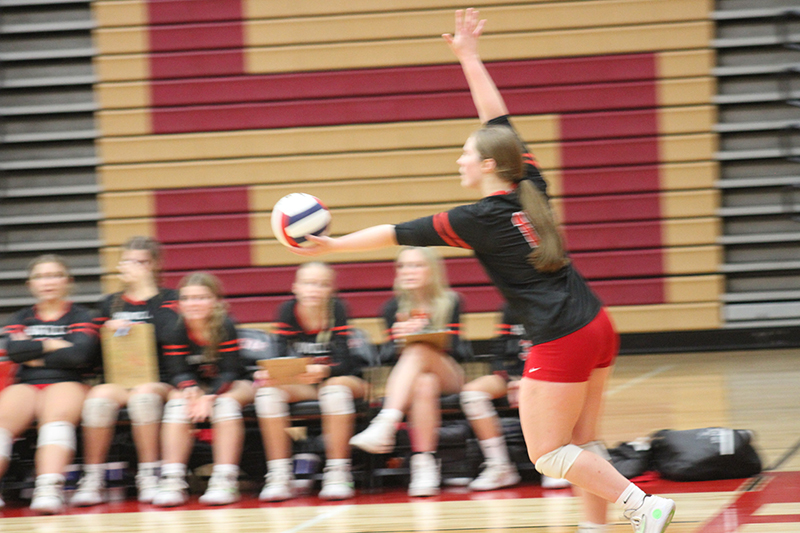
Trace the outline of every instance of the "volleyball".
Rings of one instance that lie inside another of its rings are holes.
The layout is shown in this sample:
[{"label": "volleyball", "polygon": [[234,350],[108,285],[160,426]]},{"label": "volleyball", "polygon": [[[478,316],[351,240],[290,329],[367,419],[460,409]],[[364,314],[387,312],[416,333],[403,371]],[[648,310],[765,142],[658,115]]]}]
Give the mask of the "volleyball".
[{"label": "volleyball", "polygon": [[330,210],[317,198],[307,193],[292,193],[283,197],[275,204],[271,216],[271,225],[276,238],[284,245],[288,247],[305,247],[314,245],[305,238],[310,235],[318,236],[326,234],[331,220]]}]

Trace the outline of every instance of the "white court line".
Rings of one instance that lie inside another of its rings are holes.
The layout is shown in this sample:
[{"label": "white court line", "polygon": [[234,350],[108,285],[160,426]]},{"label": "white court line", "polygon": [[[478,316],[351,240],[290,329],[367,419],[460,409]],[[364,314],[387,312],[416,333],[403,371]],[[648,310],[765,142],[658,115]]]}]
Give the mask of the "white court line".
[{"label": "white court line", "polygon": [[284,531],[281,533],[295,533],[308,528],[322,521],[333,517],[345,511],[350,509],[353,505],[345,505],[341,506],[338,506],[330,511],[321,514],[293,528]]},{"label": "white court line", "polygon": [[653,370],[628,381],[612,389],[606,391],[605,395],[610,396],[634,386],[670,369],[674,368],[677,364],[672,364],[668,365],[663,365]]}]

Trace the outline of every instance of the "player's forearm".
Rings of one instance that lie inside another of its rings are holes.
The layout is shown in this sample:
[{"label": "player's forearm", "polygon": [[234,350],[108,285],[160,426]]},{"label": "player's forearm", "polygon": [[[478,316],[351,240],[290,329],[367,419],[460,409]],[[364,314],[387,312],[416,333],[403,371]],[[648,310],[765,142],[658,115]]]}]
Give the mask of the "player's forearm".
[{"label": "player's forearm", "polygon": [[508,111],[503,98],[479,56],[475,53],[467,56],[459,58],[463,72],[470,88],[472,97],[482,123],[485,123],[498,116],[507,115]]},{"label": "player's forearm", "polygon": [[389,247],[397,244],[395,229],[394,225],[386,224],[368,228],[351,233],[335,239],[335,244],[333,252],[347,252],[371,250]]}]

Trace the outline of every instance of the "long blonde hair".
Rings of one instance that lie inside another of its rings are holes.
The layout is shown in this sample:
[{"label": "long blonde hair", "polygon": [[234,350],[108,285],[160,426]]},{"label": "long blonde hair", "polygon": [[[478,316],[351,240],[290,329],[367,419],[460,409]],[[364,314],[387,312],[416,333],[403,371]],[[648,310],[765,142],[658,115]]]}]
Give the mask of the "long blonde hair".
[{"label": "long blonde hair", "polygon": [[207,288],[216,298],[216,302],[208,320],[208,342],[203,351],[204,361],[208,363],[216,361],[218,358],[220,344],[226,340],[226,332],[225,323],[228,316],[228,308],[227,303],[223,300],[224,294],[221,282],[216,276],[206,272],[194,272],[185,276],[179,284],[178,290],[191,286],[198,286]]},{"label": "long blonde hair", "polygon": [[[430,271],[428,283],[424,288],[425,296],[432,310],[430,318],[431,327],[437,330],[446,329],[450,319],[457,298],[455,293],[450,289],[444,266],[441,257],[434,249],[426,247],[414,247],[409,246],[403,247],[398,256],[396,265],[404,252],[413,250],[419,252],[423,257]],[[414,305],[413,297],[409,291],[401,287],[398,275],[394,282],[394,291],[398,304],[398,314],[410,315]]]},{"label": "long blonde hair", "polygon": [[[326,315],[326,319],[328,324],[327,328],[322,328],[317,335],[316,342],[321,343],[326,343],[330,341],[335,323],[336,319],[334,306],[335,288],[334,289],[324,307]],[[298,267],[295,278],[295,283],[297,283],[302,272],[307,269],[314,267],[323,269],[329,273],[331,277],[331,281],[335,287],[336,272],[331,266],[324,262],[320,261],[312,261],[303,264]]]},{"label": "long blonde hair", "polygon": [[517,184],[519,200],[524,212],[538,236],[539,243],[528,256],[528,261],[540,272],[556,272],[569,263],[565,250],[563,239],[554,216],[545,196],[531,180],[525,179],[523,156],[523,145],[514,131],[510,128],[503,126],[486,126],[474,132],[475,147],[482,159],[491,159],[495,161],[495,174],[504,181]]}]

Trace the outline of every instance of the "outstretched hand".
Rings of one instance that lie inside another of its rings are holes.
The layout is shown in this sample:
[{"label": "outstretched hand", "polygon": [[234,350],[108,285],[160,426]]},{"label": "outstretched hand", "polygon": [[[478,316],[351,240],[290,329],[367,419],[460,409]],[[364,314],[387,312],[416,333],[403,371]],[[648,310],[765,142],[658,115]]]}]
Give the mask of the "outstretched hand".
[{"label": "outstretched hand", "polygon": [[307,235],[306,239],[314,244],[314,246],[306,247],[289,247],[290,251],[298,255],[307,256],[311,257],[331,253],[334,251],[335,239],[330,237],[322,236],[320,237],[312,235]]},{"label": "outstretched hand", "polygon": [[478,55],[478,39],[482,33],[486,20],[479,19],[479,11],[469,7],[466,11],[458,10],[455,13],[455,35],[447,34],[443,34],[442,36],[450,47],[453,52],[459,60],[470,55]]}]

